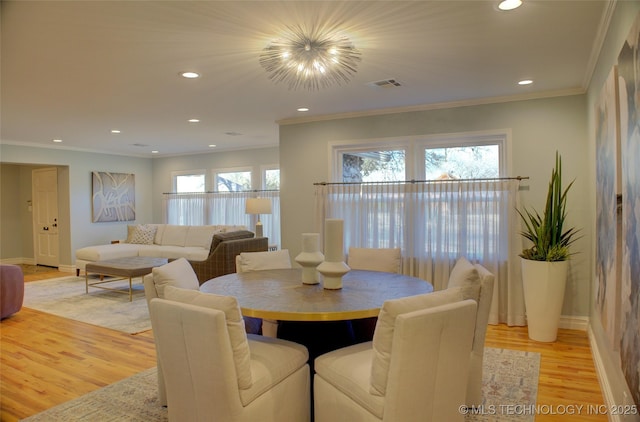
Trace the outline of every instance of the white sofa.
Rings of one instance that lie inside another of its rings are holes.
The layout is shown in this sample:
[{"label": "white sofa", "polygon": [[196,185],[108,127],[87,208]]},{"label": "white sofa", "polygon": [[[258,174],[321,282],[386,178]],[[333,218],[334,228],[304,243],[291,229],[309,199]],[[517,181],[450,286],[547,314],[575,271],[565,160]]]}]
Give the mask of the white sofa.
[{"label": "white sofa", "polygon": [[148,224],[140,226],[155,228],[155,235],[148,242],[140,243],[139,237],[134,234],[139,225],[129,225],[127,239],[111,244],[92,246],[86,247],[76,250],[76,275],[85,270],[86,264],[90,262],[116,259],[139,256],[174,259],[183,257],[190,261],[203,261],[209,256],[212,240],[215,234],[242,230],[246,230],[245,226],[220,225],[198,226],[190,226],[159,224]]}]

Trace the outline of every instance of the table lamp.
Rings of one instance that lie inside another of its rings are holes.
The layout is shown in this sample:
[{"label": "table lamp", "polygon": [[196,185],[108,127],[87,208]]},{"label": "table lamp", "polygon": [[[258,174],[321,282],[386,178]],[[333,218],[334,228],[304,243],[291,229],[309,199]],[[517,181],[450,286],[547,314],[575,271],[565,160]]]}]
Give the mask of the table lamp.
[{"label": "table lamp", "polygon": [[271,214],[271,200],[268,198],[248,198],[246,201],[246,208],[245,210],[246,214],[250,214],[257,215],[257,220],[255,232],[257,238],[259,237],[263,237],[263,226],[260,220],[260,214]]}]

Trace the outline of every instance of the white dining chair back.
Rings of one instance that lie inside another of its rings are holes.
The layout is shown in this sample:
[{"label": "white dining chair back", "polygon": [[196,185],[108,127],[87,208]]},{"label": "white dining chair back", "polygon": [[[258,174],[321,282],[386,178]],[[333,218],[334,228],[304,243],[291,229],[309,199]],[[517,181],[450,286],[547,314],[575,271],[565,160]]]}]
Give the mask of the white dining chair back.
[{"label": "white dining chair back", "polygon": [[314,391],[314,413],[316,422],[346,422],[350,421],[387,422],[463,421],[464,417],[459,410],[465,399],[470,349],[472,344],[477,304],[472,300],[461,300],[461,295],[458,291],[440,292],[386,302],[381,311],[373,342],[363,343],[341,349],[322,355],[315,360]]},{"label": "white dining chair back", "polygon": [[481,405],[483,400],[482,389],[484,346],[491,305],[493,297],[494,275],[480,264],[471,264],[465,257],[458,259],[450,275],[447,288],[451,289],[456,288],[462,289],[465,299],[474,299],[478,305],[474,333],[474,339],[470,359],[470,371],[466,397],[466,404],[470,407],[476,407]]},{"label": "white dining chair back", "polygon": [[[231,317],[229,311],[170,300],[153,299],[151,303],[151,316],[154,336],[158,345],[158,354],[167,388],[167,404],[169,421],[194,421],[217,420],[232,422],[269,421],[310,421],[308,352],[304,346],[282,340],[244,334],[244,338],[232,335],[235,323],[236,332],[245,333],[236,325],[241,324],[240,312],[236,301],[235,320]],[[200,292],[189,292],[189,296],[216,296]],[[218,297],[227,303],[231,297]],[[247,352],[238,354],[245,347]]]},{"label": "white dining chair back", "polygon": [[358,270],[378,271],[382,272],[397,273],[401,273],[401,252],[400,248],[362,248],[350,247],[348,253],[347,260],[347,264],[351,269]]},{"label": "white dining chair back", "polygon": [[[290,256],[288,249],[281,249],[283,250],[256,252],[243,252],[236,256],[236,273],[275,269],[287,269],[292,268]],[[261,326],[262,335],[270,337],[277,337],[278,322],[276,320],[264,319],[260,322],[258,318],[246,317],[247,325],[256,325]]]}]

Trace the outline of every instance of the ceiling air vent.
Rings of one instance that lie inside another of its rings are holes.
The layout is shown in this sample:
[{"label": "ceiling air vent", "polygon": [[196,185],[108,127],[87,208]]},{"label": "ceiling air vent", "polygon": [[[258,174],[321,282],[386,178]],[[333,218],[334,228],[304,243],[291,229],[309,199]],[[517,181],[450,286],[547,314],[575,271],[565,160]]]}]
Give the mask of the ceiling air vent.
[{"label": "ceiling air vent", "polygon": [[150,145],[139,143],[135,143],[130,145],[133,145],[131,146],[140,147],[147,147]]},{"label": "ceiling air vent", "polygon": [[367,83],[368,86],[375,88],[386,88],[399,87],[403,85],[396,79],[386,79],[384,80],[376,81]]}]

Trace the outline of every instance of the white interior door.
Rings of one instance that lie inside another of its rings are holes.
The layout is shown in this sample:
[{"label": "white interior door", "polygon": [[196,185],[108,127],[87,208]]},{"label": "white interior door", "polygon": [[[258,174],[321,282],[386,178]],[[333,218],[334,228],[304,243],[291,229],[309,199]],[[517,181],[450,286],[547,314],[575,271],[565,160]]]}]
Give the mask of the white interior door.
[{"label": "white interior door", "polygon": [[36,265],[42,265],[58,267],[59,263],[58,215],[57,168],[45,168],[43,169],[35,169],[32,173],[32,188],[34,236],[34,252]]}]

